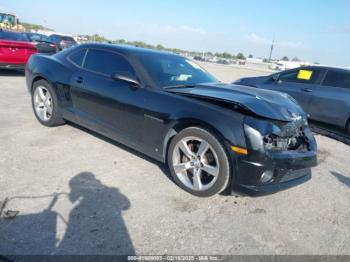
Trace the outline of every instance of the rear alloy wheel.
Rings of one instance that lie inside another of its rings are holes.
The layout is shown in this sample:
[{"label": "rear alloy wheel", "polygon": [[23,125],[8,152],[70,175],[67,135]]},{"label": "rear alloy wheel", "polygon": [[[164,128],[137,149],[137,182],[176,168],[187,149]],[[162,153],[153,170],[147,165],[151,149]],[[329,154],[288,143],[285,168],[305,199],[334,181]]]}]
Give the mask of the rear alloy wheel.
[{"label": "rear alloy wheel", "polygon": [[204,129],[193,127],[181,131],[171,142],[168,153],[168,161],[170,170],[175,181],[181,188],[194,195],[204,197],[208,197],[221,192],[226,188],[229,180],[230,170],[227,155],[223,147],[216,137]]},{"label": "rear alloy wheel", "polygon": [[40,123],[46,126],[55,126],[60,125],[65,123],[59,111],[57,104],[57,98],[52,88],[49,83],[44,80],[41,80],[34,83],[32,93],[32,106],[36,117]]},{"label": "rear alloy wheel", "polygon": [[46,122],[49,121],[52,116],[53,111],[53,107],[52,98],[50,92],[43,86],[39,86],[35,89],[33,98],[34,104],[35,112],[39,119]]}]

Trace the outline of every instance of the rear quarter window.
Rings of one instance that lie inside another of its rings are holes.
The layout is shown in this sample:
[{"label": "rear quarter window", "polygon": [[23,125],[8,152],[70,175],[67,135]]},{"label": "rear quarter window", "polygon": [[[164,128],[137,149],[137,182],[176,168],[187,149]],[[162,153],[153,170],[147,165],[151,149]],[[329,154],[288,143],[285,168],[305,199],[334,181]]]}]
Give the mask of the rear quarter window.
[{"label": "rear quarter window", "polygon": [[327,86],[331,86],[345,88],[349,88],[350,90],[350,73],[344,72],[328,71],[322,85]]},{"label": "rear quarter window", "polygon": [[82,49],[74,52],[70,55],[69,54],[68,60],[75,65],[82,68],[84,60],[86,53],[86,49]]}]

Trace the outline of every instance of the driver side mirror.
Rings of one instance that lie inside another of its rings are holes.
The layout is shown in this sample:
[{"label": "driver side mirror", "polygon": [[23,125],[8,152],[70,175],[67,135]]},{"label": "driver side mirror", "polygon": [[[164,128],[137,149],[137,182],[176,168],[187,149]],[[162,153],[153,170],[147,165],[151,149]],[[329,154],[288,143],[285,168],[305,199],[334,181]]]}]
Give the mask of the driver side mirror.
[{"label": "driver side mirror", "polygon": [[275,74],[272,76],[272,80],[276,83],[280,83],[280,74]]},{"label": "driver side mirror", "polygon": [[274,74],[272,78],[276,83],[279,79],[280,75],[278,74]]},{"label": "driver side mirror", "polygon": [[140,87],[141,85],[139,81],[129,74],[125,72],[117,72],[112,74],[112,79],[116,80],[117,81],[122,81],[128,83],[133,86],[136,87]]}]

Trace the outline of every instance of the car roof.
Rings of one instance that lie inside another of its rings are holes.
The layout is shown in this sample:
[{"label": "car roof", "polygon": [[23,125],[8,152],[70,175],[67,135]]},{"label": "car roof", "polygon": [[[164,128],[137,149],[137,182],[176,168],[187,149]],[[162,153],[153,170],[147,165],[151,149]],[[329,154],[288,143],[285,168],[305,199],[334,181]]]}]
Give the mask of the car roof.
[{"label": "car roof", "polygon": [[0,29],[0,33],[4,33],[17,34],[24,34],[21,32],[14,31],[8,30]]},{"label": "car roof", "polygon": [[108,50],[113,51],[127,55],[130,54],[157,54],[161,55],[162,54],[178,56],[180,55],[178,55],[168,51],[162,51],[153,49],[137,47],[137,46],[126,45],[118,44],[113,44],[93,43],[85,43],[87,44],[82,44],[78,46],[81,48],[93,48],[104,49]]},{"label": "car roof", "polygon": [[[28,35],[44,35],[45,34],[37,33],[37,32],[25,32],[25,34],[28,34]],[[47,36],[45,35],[45,36]]]},{"label": "car roof", "polygon": [[311,69],[328,70],[332,70],[346,72],[350,72],[350,69],[343,67],[330,66],[322,65],[318,65],[316,66],[303,66],[299,68],[303,68]]},{"label": "car roof", "polygon": [[52,36],[63,37],[67,37],[72,38],[74,37],[68,35],[54,34],[49,35]]}]

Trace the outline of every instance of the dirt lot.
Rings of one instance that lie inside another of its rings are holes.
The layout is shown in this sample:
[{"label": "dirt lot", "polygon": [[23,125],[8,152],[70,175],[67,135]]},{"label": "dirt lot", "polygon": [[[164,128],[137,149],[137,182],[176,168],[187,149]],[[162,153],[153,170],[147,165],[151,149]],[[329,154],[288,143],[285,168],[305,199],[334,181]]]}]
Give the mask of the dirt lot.
[{"label": "dirt lot", "polygon": [[[24,76],[2,71],[0,75],[0,201],[9,200],[0,219],[0,254],[133,254],[251,254],[350,254],[350,168],[349,163],[350,147],[334,140],[317,135],[319,150],[319,166],[313,169],[313,179],[303,185],[275,194],[258,198],[225,196],[218,196],[208,199],[195,198],[179,189],[170,179],[164,167],[144,156],[92,133],[71,125],[54,128],[43,127],[36,120],[31,109],[29,95],[26,91]],[[259,71],[210,64],[205,67],[223,81],[232,81],[242,76],[265,74]],[[15,215],[9,211],[20,211],[15,218],[5,220],[4,215]]]}]

